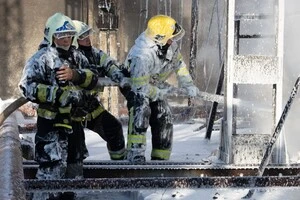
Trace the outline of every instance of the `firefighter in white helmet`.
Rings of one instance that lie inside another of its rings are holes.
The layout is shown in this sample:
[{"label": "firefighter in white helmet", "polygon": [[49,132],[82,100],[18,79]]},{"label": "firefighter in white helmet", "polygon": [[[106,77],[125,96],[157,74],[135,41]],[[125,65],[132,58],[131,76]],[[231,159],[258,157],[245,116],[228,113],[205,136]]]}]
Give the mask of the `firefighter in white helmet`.
[{"label": "firefighter in white helmet", "polygon": [[[35,137],[35,158],[39,165],[36,175],[37,179],[56,179],[67,178],[66,170],[67,168],[67,159],[69,159],[68,150],[71,145],[76,146],[77,144],[70,144],[69,137],[79,137],[78,135],[74,136],[74,134],[80,134],[84,136],[84,133],[73,132],[71,117],[71,110],[84,104],[84,96],[83,89],[93,89],[97,82],[97,77],[92,71],[88,69],[90,67],[87,59],[72,46],[72,41],[77,33],[71,19],[61,13],[56,13],[47,20],[45,28],[45,38],[49,44],[39,50],[26,62],[19,85],[22,95],[28,100],[38,104],[37,115],[38,113],[37,124],[37,131]],[[52,193],[53,194],[43,193],[34,195],[34,199],[55,199],[64,194]],[[85,155],[81,154],[77,159],[81,165]],[[76,147],[79,148],[85,148],[84,141]],[[73,194],[65,198],[71,199],[74,198]]]},{"label": "firefighter in white helmet", "polygon": [[[107,142],[107,147],[111,160],[124,160],[126,154],[125,147],[125,141],[121,122],[104,108],[104,107],[98,99],[98,93],[103,91],[103,87],[97,90],[99,91],[94,91],[95,93],[94,101],[90,103],[90,108],[86,117],[87,123],[87,128],[99,134],[99,136]],[[91,37],[93,33],[93,29],[83,22],[76,20],[72,20],[78,33],[79,34],[75,37],[74,44],[81,53],[86,56],[89,61],[89,63],[95,65],[98,77],[107,77],[111,78],[114,82],[120,82],[124,75],[122,73],[118,66],[121,65],[118,63],[103,51],[92,46]]]},{"label": "firefighter in white helmet", "polygon": [[173,133],[173,126],[171,112],[170,108],[164,96],[168,92],[168,88],[164,88],[165,82],[172,73],[176,74],[179,86],[185,89],[190,97],[195,97],[199,91],[194,84],[181,55],[177,41],[181,39],[186,31],[171,17],[164,15],[158,15],[151,18],[148,22],[147,29],[137,38],[126,59],[125,66],[130,74],[131,92],[127,95],[129,115],[127,154],[127,159],[133,163],[145,162],[146,138],[146,132],[150,124],[151,127],[152,143],[151,160],[168,160],[171,156]]}]

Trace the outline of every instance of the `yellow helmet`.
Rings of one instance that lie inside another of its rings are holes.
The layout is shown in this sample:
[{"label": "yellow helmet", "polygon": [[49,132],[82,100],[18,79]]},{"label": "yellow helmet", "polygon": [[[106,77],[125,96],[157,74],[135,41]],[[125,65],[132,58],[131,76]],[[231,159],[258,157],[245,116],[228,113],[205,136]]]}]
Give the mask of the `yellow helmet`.
[{"label": "yellow helmet", "polygon": [[165,45],[169,39],[174,40],[172,41],[177,41],[181,39],[185,33],[184,29],[179,25],[178,25],[174,19],[168,16],[164,15],[156,15],[149,20],[148,23],[146,31],[146,35],[154,41],[160,45]]}]

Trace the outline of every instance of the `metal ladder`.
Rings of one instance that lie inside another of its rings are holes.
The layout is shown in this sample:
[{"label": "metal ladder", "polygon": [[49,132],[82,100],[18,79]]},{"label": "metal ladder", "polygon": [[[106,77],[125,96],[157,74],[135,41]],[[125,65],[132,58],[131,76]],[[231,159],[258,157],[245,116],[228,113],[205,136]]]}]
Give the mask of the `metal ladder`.
[{"label": "metal ladder", "polygon": [[[229,0],[227,3],[227,43],[224,80],[225,85],[224,92],[225,97],[224,114],[221,131],[220,158],[227,163],[241,164],[241,159],[235,159],[237,150],[235,145],[243,145],[243,141],[238,141],[244,138],[244,145],[252,145],[257,141],[257,137],[261,137],[261,141],[257,146],[263,147],[268,140],[268,137],[274,129],[282,110],[282,93],[283,71],[283,24],[284,0],[278,0],[242,1]],[[272,161],[275,163],[286,163],[286,151],[284,134],[281,134]],[[244,98],[254,100],[253,109],[243,109],[242,105],[233,105],[233,98]],[[239,130],[237,126],[237,121],[241,119],[244,120],[247,115],[250,120],[248,129]],[[255,110],[256,104],[265,103],[267,111]],[[265,98],[262,94],[262,99],[256,99],[257,93],[266,94]],[[257,154],[253,161],[258,163],[260,158]],[[273,33],[264,32],[265,28],[273,30]],[[258,124],[263,128],[257,130],[253,128]],[[252,151],[253,147],[249,146],[248,150]],[[271,118],[270,123],[266,122]],[[263,152],[260,148],[258,152]],[[253,143],[250,142],[252,137]]]}]

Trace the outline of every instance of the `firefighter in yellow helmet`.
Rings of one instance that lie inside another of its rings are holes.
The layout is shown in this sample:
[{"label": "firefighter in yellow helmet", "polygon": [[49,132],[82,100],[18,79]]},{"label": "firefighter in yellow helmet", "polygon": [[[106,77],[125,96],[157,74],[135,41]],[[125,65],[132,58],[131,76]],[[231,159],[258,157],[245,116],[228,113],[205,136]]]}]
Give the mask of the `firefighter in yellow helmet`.
[{"label": "firefighter in yellow helmet", "polygon": [[131,92],[127,95],[129,115],[127,154],[127,159],[133,163],[140,163],[145,161],[146,139],[146,132],[150,124],[151,127],[152,143],[151,160],[168,160],[171,156],[173,133],[173,127],[171,111],[164,96],[169,91],[165,86],[165,82],[172,73],[176,74],[179,86],[185,89],[190,97],[195,97],[199,91],[194,84],[181,55],[177,41],[181,39],[186,31],[171,17],[164,15],[158,15],[151,18],[148,22],[147,29],[137,38],[126,59],[125,66],[130,74]]}]

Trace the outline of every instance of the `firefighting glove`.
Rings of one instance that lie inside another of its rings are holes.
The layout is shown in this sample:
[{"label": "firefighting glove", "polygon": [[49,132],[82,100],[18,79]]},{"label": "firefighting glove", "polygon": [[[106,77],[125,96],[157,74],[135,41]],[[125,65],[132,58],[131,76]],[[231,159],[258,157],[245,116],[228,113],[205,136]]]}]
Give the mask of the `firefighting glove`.
[{"label": "firefighting glove", "polygon": [[158,89],[157,96],[158,97],[154,100],[164,100],[166,95],[169,93],[169,88],[165,88],[163,89]]},{"label": "firefighting glove", "polygon": [[193,85],[185,88],[189,97],[196,97],[200,92],[198,88],[195,86]]},{"label": "firefighting glove", "polygon": [[100,104],[97,97],[97,94],[88,94],[86,97],[85,106],[84,106],[89,113],[93,111],[98,108],[98,107]]},{"label": "firefighting glove", "polygon": [[77,106],[78,106],[82,105],[84,100],[83,101],[83,97],[82,99],[83,94],[81,90],[73,89],[67,88],[69,89],[59,88],[58,88],[56,92],[55,99],[55,104],[60,107],[65,107],[70,105],[71,104]]},{"label": "firefighting glove", "polygon": [[120,64],[122,65],[119,65],[119,69],[120,69],[122,74],[126,77],[130,77],[130,72],[129,71],[124,64]]},{"label": "firefighting glove", "polygon": [[130,82],[130,78],[124,77],[123,77],[120,82],[119,85],[121,88],[128,87],[132,86],[131,85]]},{"label": "firefighting glove", "polygon": [[88,113],[84,108],[85,107],[72,107],[71,112],[72,117],[79,118],[77,117],[81,117],[81,118],[86,116]]},{"label": "firefighting glove", "polygon": [[98,99],[97,99],[96,95],[91,94],[84,91],[83,90],[82,100],[83,100],[82,104],[80,104],[72,106],[72,110],[71,112],[73,117],[83,117],[95,110],[99,105]]},{"label": "firefighting glove", "polygon": [[111,75],[111,78],[114,82],[119,83],[121,82],[124,77],[123,73],[120,72],[122,71],[117,71]]},{"label": "firefighting glove", "polygon": [[90,95],[86,102],[87,102],[87,104],[86,108],[88,111],[87,120],[91,120],[96,118],[102,113],[104,112],[102,111],[106,111],[105,110],[104,106],[100,103],[96,95]]}]

